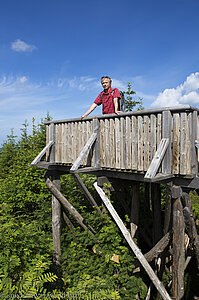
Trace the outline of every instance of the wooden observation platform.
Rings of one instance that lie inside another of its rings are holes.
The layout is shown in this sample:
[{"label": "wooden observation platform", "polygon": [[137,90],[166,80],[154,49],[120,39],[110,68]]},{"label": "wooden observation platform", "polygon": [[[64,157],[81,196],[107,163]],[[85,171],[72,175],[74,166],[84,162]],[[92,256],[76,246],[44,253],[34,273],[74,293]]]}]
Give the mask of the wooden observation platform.
[{"label": "wooden observation platform", "polygon": [[[64,206],[79,222],[84,229],[88,229],[78,213],[60,192],[60,176],[65,173],[71,173],[78,183],[93,206],[99,210],[95,201],[77,173],[89,173],[97,176],[95,188],[135,254],[163,299],[183,299],[184,291],[184,271],[190,259],[185,247],[185,236],[189,238],[189,247],[194,249],[196,260],[199,268],[199,241],[193,217],[189,193],[190,189],[199,189],[198,165],[199,131],[199,110],[188,105],[149,110],[145,110],[125,113],[88,117],[82,120],[80,118],[46,122],[46,146],[30,165],[48,169],[45,176],[46,183],[53,195],[53,233],[55,260],[59,261],[60,246],[60,207]],[[150,260],[142,254],[133,241],[134,236],[139,228],[138,214],[139,210],[139,183],[145,183],[145,188],[152,202],[154,219],[152,248],[153,258]],[[132,184],[133,192],[130,209],[122,200],[121,203],[129,214],[131,222],[131,234],[127,230],[103,191],[103,183],[109,180],[115,190],[122,184]],[[167,246],[172,248],[172,272],[173,276],[171,298],[160,281],[148,262],[162,255]],[[164,228],[160,230],[161,224],[161,212],[160,183],[167,185],[169,191],[167,197],[164,220]],[[43,156],[47,159],[42,160]]]}]

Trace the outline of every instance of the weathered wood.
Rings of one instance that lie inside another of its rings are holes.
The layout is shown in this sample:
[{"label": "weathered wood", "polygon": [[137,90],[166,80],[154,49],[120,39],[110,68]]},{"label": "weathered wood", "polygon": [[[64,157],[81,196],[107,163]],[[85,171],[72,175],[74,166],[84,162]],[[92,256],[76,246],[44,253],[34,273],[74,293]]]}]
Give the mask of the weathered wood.
[{"label": "weathered wood", "polygon": [[115,168],[115,135],[114,124],[114,120],[112,119],[110,119],[110,166],[111,168]]},{"label": "weathered wood", "polygon": [[138,156],[137,158],[138,149],[137,140],[138,140],[137,123],[137,118],[134,116],[133,115],[131,119],[132,125],[132,168],[133,170],[137,170],[137,164]]},{"label": "weathered wood", "polygon": [[76,181],[80,187],[83,191],[85,195],[91,204],[94,208],[95,209],[101,214],[101,212],[97,204],[92,196],[88,190],[78,174],[76,173],[72,173],[73,176]]},{"label": "weathered wood", "polygon": [[[160,255],[161,255],[166,248],[169,244],[171,240],[171,232],[169,232],[161,238],[157,244],[155,244],[151,250],[144,254],[145,259],[149,262],[151,262]],[[140,264],[140,262],[136,261],[134,263],[134,267],[137,268]]]},{"label": "weathered wood", "polygon": [[192,157],[193,151],[192,153],[193,139],[193,131],[192,133],[193,128],[192,125],[193,127],[192,113],[189,113],[187,119],[187,145],[186,162],[186,174],[188,175],[192,173]]},{"label": "weathered wood", "polygon": [[131,209],[130,221],[131,235],[133,239],[135,235],[138,227],[139,219],[139,183],[134,183],[132,187],[132,192]]},{"label": "weathered wood", "polygon": [[49,137],[50,141],[54,141],[54,143],[51,148],[49,152],[49,157],[47,157],[47,161],[49,160],[50,162],[54,162],[55,160],[55,128],[54,124],[50,124],[49,133]]},{"label": "weathered wood", "polygon": [[149,167],[150,163],[150,153],[149,148],[150,144],[149,141],[150,143],[149,134],[149,118],[148,116],[144,116],[144,171],[147,171]]},{"label": "weathered wood", "polygon": [[170,296],[169,295],[164,287],[160,281],[147,261],[137,246],[134,242],[129,232],[113,207],[110,201],[103,191],[97,184],[98,183],[94,183],[94,186],[101,198],[107,208],[118,226],[120,229],[126,240],[136,256],[145,270],[158,291],[160,293],[164,300],[171,300]]},{"label": "weathered wood", "polygon": [[184,220],[180,196],[176,199],[174,199],[173,208],[173,264],[172,271],[173,275],[172,288],[172,295],[174,299],[179,300],[183,298],[184,294],[184,278],[185,258],[184,239],[185,231]]},{"label": "weathered wood", "polygon": [[[60,265],[61,245],[61,205],[60,203],[54,195],[52,195],[52,226],[53,246],[53,260],[56,265]],[[58,173],[54,173],[52,177],[52,184],[58,189],[56,190],[60,190],[60,177]]]},{"label": "weathered wood", "polygon": [[181,175],[185,175],[186,173],[186,165],[187,147],[187,114],[185,113],[181,113],[181,125],[180,123],[181,129],[180,147],[180,173]]},{"label": "weathered wood", "polygon": [[131,128],[130,117],[126,117],[126,158],[125,156],[126,160],[126,169],[131,169],[131,161],[132,163],[131,154],[132,154],[131,149]]},{"label": "weathered wood", "polygon": [[101,160],[100,153],[100,136],[99,125],[99,121],[98,119],[94,119],[93,122],[93,133],[96,133],[97,135],[97,136],[94,149],[94,167],[99,167],[100,165],[100,158]]},{"label": "weathered wood", "polygon": [[115,148],[116,162],[115,167],[119,169],[120,169],[120,137],[121,139],[120,134],[120,123],[118,118],[116,119],[115,120]]},{"label": "weathered wood", "polygon": [[88,230],[87,226],[83,223],[84,219],[83,218],[78,212],[70,203],[61,193],[48,177],[46,176],[45,178],[46,184],[49,189],[55,198],[62,204],[64,208],[68,210],[69,212],[76,220],[84,230]]},{"label": "weathered wood", "polygon": [[121,128],[121,134],[120,147],[121,159],[121,163],[120,165],[121,169],[125,169],[126,167],[126,142],[125,144],[126,138],[125,122],[124,118],[120,118]]},{"label": "weathered wood", "polygon": [[169,139],[167,138],[163,138],[160,143],[151,163],[147,172],[145,176],[145,178],[153,178],[156,174],[163,159],[167,149],[168,149],[169,143]]},{"label": "weathered wood", "polygon": [[191,147],[192,151],[191,156],[191,173],[193,174],[197,174],[198,172],[198,164],[197,151],[194,144],[195,144],[195,140],[197,140],[199,131],[198,129],[197,122],[197,115],[198,115],[197,111],[195,111],[193,112],[192,127],[192,136]]},{"label": "weathered wood", "polygon": [[171,205],[172,207],[171,203],[172,203],[171,197],[171,193],[172,183],[170,183],[166,185],[166,198],[165,207],[164,220],[163,233],[165,234],[170,230],[171,224]]},{"label": "weathered wood", "polygon": [[63,214],[63,218],[69,229],[73,234],[74,232],[74,227],[72,223],[65,213],[64,211]]},{"label": "weathered wood", "polygon": [[190,241],[193,246],[196,259],[198,270],[199,268],[199,236],[198,236],[196,227],[195,222],[193,216],[193,211],[192,213],[188,207],[184,207],[183,210],[184,217],[185,221],[186,229],[188,235],[190,239]]},{"label": "weathered wood", "polygon": [[156,152],[156,116],[152,114],[150,117],[150,160],[151,162]]},{"label": "weathered wood", "polygon": [[167,151],[162,162],[162,173],[166,174],[170,174],[171,172],[171,164],[172,160],[171,153],[171,112],[169,111],[163,111],[162,116],[162,139],[164,138],[169,139],[169,144],[167,150]]},{"label": "weathered wood", "polygon": [[162,229],[161,222],[161,192],[160,185],[155,183],[151,185],[151,198],[153,217],[153,245],[154,245],[160,240],[162,236],[162,232],[161,227]]},{"label": "weathered wood", "polygon": [[174,114],[173,117],[173,141],[172,158],[172,172],[175,174],[179,174],[179,160],[180,156],[179,141],[180,137],[179,126],[179,114]]},{"label": "weathered wood", "polygon": [[110,139],[109,124],[109,120],[105,119],[105,165],[106,167],[110,167]]},{"label": "weathered wood", "polygon": [[101,167],[105,167],[105,122],[104,120],[100,120],[100,144],[101,150],[100,148],[101,158]]},{"label": "weathered wood", "polygon": [[138,163],[137,170],[139,171],[143,171],[143,117],[139,116],[138,117],[138,153],[137,151],[138,159]]},{"label": "weathered wood", "polygon": [[88,140],[86,144],[80,153],[78,157],[71,168],[70,171],[74,171],[78,169],[81,163],[85,157],[87,153],[91,148],[97,137],[97,133],[93,133],[89,140]]},{"label": "weathered wood", "polygon": [[39,162],[40,162],[41,159],[47,151],[48,150],[49,150],[54,143],[54,141],[49,141],[49,142],[38,155],[31,163],[30,166],[34,166]]}]

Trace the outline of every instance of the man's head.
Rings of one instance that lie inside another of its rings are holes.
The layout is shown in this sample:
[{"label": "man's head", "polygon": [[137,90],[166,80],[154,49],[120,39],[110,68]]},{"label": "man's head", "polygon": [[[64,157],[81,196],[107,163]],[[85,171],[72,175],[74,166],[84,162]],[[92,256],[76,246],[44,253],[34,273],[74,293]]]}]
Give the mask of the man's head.
[{"label": "man's head", "polygon": [[108,76],[104,76],[102,77],[101,78],[101,83],[105,91],[108,91],[111,86],[112,81],[110,77]]}]

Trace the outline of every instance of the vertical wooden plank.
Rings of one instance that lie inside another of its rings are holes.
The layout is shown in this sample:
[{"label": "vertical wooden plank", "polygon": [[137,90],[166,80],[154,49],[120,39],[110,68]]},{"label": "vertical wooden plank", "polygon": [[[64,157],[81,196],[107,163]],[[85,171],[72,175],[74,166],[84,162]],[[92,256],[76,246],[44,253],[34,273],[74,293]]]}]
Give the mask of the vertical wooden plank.
[{"label": "vertical wooden plank", "polygon": [[162,114],[158,114],[157,117],[157,147],[158,147],[162,138]]},{"label": "vertical wooden plank", "polygon": [[66,136],[65,127],[65,123],[62,123],[62,138],[61,136],[62,142],[62,151],[61,149],[62,154],[61,161],[62,163],[66,163]]},{"label": "vertical wooden plank", "polygon": [[94,148],[94,167],[99,167],[101,164],[100,146],[100,124],[99,119],[94,119],[93,122],[93,130],[94,134],[96,131],[97,135],[96,142],[95,141]]},{"label": "vertical wooden plank", "polygon": [[115,138],[114,127],[115,123],[114,125],[114,120],[112,119],[110,119],[110,166],[111,168],[115,168]]},{"label": "vertical wooden plank", "polygon": [[197,150],[195,146],[195,141],[196,141],[198,137],[198,132],[197,123],[198,117],[197,119],[198,112],[196,111],[193,112],[192,129],[192,134],[193,132],[191,144],[192,146],[192,153],[191,158],[192,156],[191,167],[191,173],[196,175],[198,174],[198,170],[197,155]]},{"label": "vertical wooden plank", "polygon": [[79,122],[76,122],[76,128],[75,126],[76,130],[76,158],[74,159],[77,159],[79,155]]},{"label": "vertical wooden plank", "polygon": [[55,141],[56,143],[55,138],[55,127],[54,123],[51,123],[49,127],[50,127],[49,130],[49,139],[53,141],[54,141],[54,143],[51,148],[48,159],[52,164],[55,160],[55,148],[56,146]]},{"label": "vertical wooden plank", "polygon": [[150,162],[151,162],[155,154],[156,150],[156,116],[152,114],[150,117]]},{"label": "vertical wooden plank", "polygon": [[62,124],[59,124],[59,130],[58,134],[59,138],[59,156],[58,160],[61,164],[62,160]]},{"label": "vertical wooden plank", "polygon": [[58,138],[58,124],[55,124],[55,162],[58,162],[58,153],[59,149]]},{"label": "vertical wooden plank", "polygon": [[[93,152],[93,146],[92,149],[91,148],[86,158],[86,165],[90,166],[94,164],[92,162]],[[87,121],[86,124],[87,135],[87,139],[89,139],[91,137],[92,129],[92,123],[91,121]]]},{"label": "vertical wooden plank", "polygon": [[144,171],[147,171],[149,167],[150,163],[150,156],[149,147],[150,143],[149,138],[149,118],[148,116],[144,116]]},{"label": "vertical wooden plank", "polygon": [[67,139],[68,147],[68,161],[66,162],[71,163],[72,161],[72,143],[71,128],[71,123],[68,123],[67,127],[67,131],[68,141]]},{"label": "vertical wooden plank", "polygon": [[162,138],[168,138],[169,140],[169,145],[165,154],[164,158],[162,162],[162,173],[166,174],[170,174],[171,172],[171,152],[171,120],[172,122],[171,112],[169,111],[163,111],[162,116]]},{"label": "vertical wooden plank", "polygon": [[138,142],[137,144],[138,136],[137,120],[138,119],[134,116],[131,117],[132,127],[132,168],[133,170],[137,170],[137,165],[138,163],[137,164],[138,159],[137,161],[138,153]]},{"label": "vertical wooden plank", "polygon": [[126,145],[125,141],[126,139],[125,122],[124,117],[122,117],[120,118],[121,130],[121,136],[120,145],[121,161],[121,166],[120,164],[121,169],[125,169],[126,167],[125,161],[126,153]]},{"label": "vertical wooden plank", "polygon": [[180,143],[180,174],[185,175],[186,175],[186,160],[187,142],[187,114],[185,113],[181,113],[181,120],[180,124],[181,128]]},{"label": "vertical wooden plank", "polygon": [[74,163],[75,159],[74,158],[74,122],[71,122],[71,163]]},{"label": "vertical wooden plank", "polygon": [[100,121],[100,137],[101,153],[101,166],[104,167],[105,165],[105,140],[104,142],[105,138],[105,122],[102,118]]},{"label": "vertical wooden plank", "polygon": [[192,170],[191,165],[192,161],[192,157],[193,151],[192,153],[192,148],[193,142],[192,144],[193,137],[192,128],[193,130],[192,126],[193,120],[192,116],[192,112],[191,111],[188,115],[187,120],[187,149],[186,154],[187,152],[186,167],[186,174],[190,175]]},{"label": "vertical wooden plank", "polygon": [[107,119],[105,119],[105,165],[108,169],[110,166],[110,140],[109,136],[110,138],[109,124],[109,120]]},{"label": "vertical wooden plank", "polygon": [[131,121],[130,117],[127,116],[126,119],[126,169],[131,169],[132,167],[131,148]]},{"label": "vertical wooden plank", "polygon": [[115,158],[116,164],[115,162],[115,166],[118,170],[120,167],[120,125],[119,118],[115,118],[115,156],[116,154]]},{"label": "vertical wooden plank", "polygon": [[142,116],[138,116],[138,171],[143,171],[144,164],[143,163],[144,159],[143,161],[143,118]]},{"label": "vertical wooden plank", "polygon": [[179,174],[179,154],[180,156],[179,149],[179,141],[180,137],[179,126],[179,114],[177,113],[173,115],[173,141],[172,158],[172,173],[175,174]]},{"label": "vertical wooden plank", "polygon": [[[46,146],[50,140],[50,125],[46,125]],[[47,150],[46,153],[46,158],[48,161],[49,154],[49,150]]]},{"label": "vertical wooden plank", "polygon": [[[80,152],[82,150],[88,140],[88,134],[86,128],[86,123],[84,120],[82,123],[82,131],[81,148]],[[86,156],[82,162],[82,163],[85,167],[87,161]]]}]

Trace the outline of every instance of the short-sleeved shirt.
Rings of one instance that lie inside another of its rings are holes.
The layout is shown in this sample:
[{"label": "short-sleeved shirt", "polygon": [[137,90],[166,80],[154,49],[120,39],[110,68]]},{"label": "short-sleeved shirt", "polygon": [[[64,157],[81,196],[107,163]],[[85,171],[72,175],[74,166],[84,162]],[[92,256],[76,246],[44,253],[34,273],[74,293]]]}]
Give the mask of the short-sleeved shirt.
[{"label": "short-sleeved shirt", "polygon": [[[116,88],[115,87],[114,92],[111,86],[108,93],[102,92],[98,95],[94,102],[95,104],[100,105],[102,104],[102,113],[104,114],[108,114],[115,113],[115,111],[113,99],[116,98],[120,98],[120,93],[118,89]],[[112,92],[113,91],[113,94]]]}]

